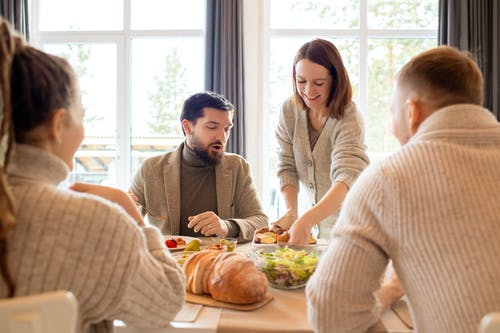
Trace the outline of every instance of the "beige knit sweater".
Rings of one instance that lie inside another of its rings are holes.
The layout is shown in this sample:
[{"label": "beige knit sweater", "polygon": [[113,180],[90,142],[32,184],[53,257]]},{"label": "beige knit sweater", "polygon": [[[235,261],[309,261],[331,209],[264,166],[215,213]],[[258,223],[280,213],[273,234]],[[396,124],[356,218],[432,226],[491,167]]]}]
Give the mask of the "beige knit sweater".
[{"label": "beige knit sweater", "polygon": [[[182,272],[165,247],[159,231],[155,228],[141,228],[118,206],[93,195],[78,193],[56,187],[68,175],[68,168],[58,157],[32,146],[17,145],[13,160],[9,167],[8,180],[13,190],[17,206],[17,224],[14,231],[8,235],[10,268],[17,286],[17,296],[62,289],[71,291],[77,298],[79,305],[79,332],[108,332],[112,330],[112,319],[119,319],[138,327],[163,327],[169,324],[184,303],[184,278]],[[6,297],[6,286],[0,281],[0,297]]]},{"label": "beige knit sweater", "polygon": [[380,163],[370,167],[362,174],[348,194],[336,225],[332,231],[330,245],[306,289],[309,319],[317,332],[363,332],[377,320],[379,313],[373,293],[379,286],[378,282],[390,257],[408,298],[417,332],[432,333],[475,333],[481,318],[488,312],[500,310],[500,236],[500,125],[489,111],[473,105],[456,105],[439,110],[424,121],[415,136],[399,151]]},{"label": "beige knit sweater", "polygon": [[[279,158],[278,173],[281,189],[286,185],[292,185],[299,189],[299,181],[307,193],[311,206],[321,200],[331,187],[334,182],[343,182],[350,188],[356,179],[369,163],[369,159],[365,151],[363,118],[354,103],[350,103],[345,110],[343,118],[339,120],[332,118],[327,119],[315,145],[312,151],[310,145],[308,128],[307,111],[296,107],[289,98],[283,104],[278,125],[276,131],[276,137],[279,144]],[[319,226],[319,238],[327,238],[337,217],[336,213],[321,222]]]}]

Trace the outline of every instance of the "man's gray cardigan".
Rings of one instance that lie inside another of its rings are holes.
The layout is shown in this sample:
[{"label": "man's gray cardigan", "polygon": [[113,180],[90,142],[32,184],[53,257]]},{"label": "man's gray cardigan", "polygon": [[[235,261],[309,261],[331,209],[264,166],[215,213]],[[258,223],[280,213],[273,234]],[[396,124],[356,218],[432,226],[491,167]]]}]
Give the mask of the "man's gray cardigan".
[{"label": "man's gray cardigan", "polygon": [[[343,182],[350,188],[355,180],[369,163],[364,142],[364,129],[362,117],[354,103],[350,103],[345,109],[344,116],[340,119],[328,118],[313,149],[310,146],[307,115],[307,111],[294,105],[290,98],[283,103],[276,133],[276,137],[280,148],[279,153],[278,177],[282,188],[287,185],[292,185],[299,189],[299,180],[307,193],[311,206],[321,200],[335,182]],[[321,222],[319,226],[319,237],[328,239],[331,228],[336,220],[337,212]]]}]

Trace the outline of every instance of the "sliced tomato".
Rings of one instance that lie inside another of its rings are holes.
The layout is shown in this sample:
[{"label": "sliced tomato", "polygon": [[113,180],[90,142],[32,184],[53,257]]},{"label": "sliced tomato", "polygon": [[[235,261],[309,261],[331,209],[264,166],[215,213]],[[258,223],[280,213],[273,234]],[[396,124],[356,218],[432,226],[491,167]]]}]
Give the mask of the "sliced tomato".
[{"label": "sliced tomato", "polygon": [[175,239],[167,239],[165,243],[168,248],[177,248],[177,243]]}]

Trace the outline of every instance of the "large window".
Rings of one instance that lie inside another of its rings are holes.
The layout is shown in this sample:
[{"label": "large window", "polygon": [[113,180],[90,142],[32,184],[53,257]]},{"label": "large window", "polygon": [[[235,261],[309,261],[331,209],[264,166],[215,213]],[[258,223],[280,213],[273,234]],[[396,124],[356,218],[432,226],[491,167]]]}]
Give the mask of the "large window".
[{"label": "large window", "polygon": [[85,0],[39,0],[33,2],[33,16],[32,29],[33,43],[48,52],[67,58],[75,69],[79,79],[85,111],[85,138],[75,158],[75,170],[70,181],[82,181],[105,184],[128,188],[132,176],[143,159],[172,149],[183,140],[178,117],[184,100],[190,95],[203,89],[204,76],[204,50],[205,0]]},{"label": "large window", "polygon": [[[86,138],[76,156],[76,168],[72,179],[114,185],[127,189],[133,174],[144,158],[172,149],[182,141],[178,118],[182,103],[188,95],[203,90],[204,56],[205,0],[38,0],[33,2],[32,15],[33,43],[50,52],[64,56],[73,64],[79,77],[86,111]],[[277,177],[277,146],[274,135],[281,103],[292,94],[291,70],[294,54],[304,42],[319,37],[329,39],[339,48],[354,87],[354,100],[365,119],[367,146],[373,162],[398,148],[392,134],[389,107],[393,76],[400,66],[416,54],[437,44],[438,0],[243,0],[245,59],[245,113],[247,140],[247,157],[251,163],[253,175],[266,211],[272,219],[284,212]]]},{"label": "large window", "polygon": [[321,0],[268,0],[263,2],[265,12],[269,13],[265,22],[267,29],[265,34],[267,43],[263,48],[269,50],[267,57],[264,61],[268,79],[263,87],[267,92],[263,106],[265,110],[263,120],[264,164],[263,177],[268,180],[262,183],[266,206],[271,219],[283,213],[283,203],[280,199],[278,181],[276,177],[277,165],[277,143],[274,136],[274,130],[277,124],[280,107],[283,101],[292,94],[292,68],[294,55],[303,43],[317,37],[328,39],[336,45],[348,70],[354,90],[354,101],[364,116],[366,128],[366,142],[371,160],[375,161],[395,150],[398,146],[391,132],[390,100],[393,76],[404,63],[419,52],[437,45],[438,0],[345,0],[341,1]]}]

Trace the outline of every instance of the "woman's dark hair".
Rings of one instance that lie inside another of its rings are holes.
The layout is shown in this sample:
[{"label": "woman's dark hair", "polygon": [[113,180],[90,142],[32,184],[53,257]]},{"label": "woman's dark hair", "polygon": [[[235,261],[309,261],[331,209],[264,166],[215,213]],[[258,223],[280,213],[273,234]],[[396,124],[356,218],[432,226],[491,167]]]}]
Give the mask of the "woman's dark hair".
[{"label": "woman's dark hair", "polygon": [[15,284],[9,270],[7,259],[8,250],[7,235],[15,226],[15,206],[14,199],[8,185],[6,172],[12,150],[16,142],[22,143],[28,140],[29,132],[50,120],[54,111],[60,108],[72,110],[72,104],[76,102],[79,93],[74,73],[70,65],[64,59],[45,53],[26,44],[22,37],[13,30],[9,23],[0,17],[0,115],[1,119],[0,132],[0,276],[6,283],[9,297],[13,297],[15,293]]},{"label": "woman's dark hair", "polygon": [[322,39],[315,39],[304,44],[296,53],[293,64],[293,102],[298,106],[307,110],[307,106],[299,94],[296,83],[296,65],[300,60],[307,59],[326,68],[332,77],[331,89],[327,101],[327,106],[330,111],[330,117],[338,119],[342,118],[345,109],[352,99],[352,88],[347,71],[344,65],[340,54],[337,48],[329,41]]}]

